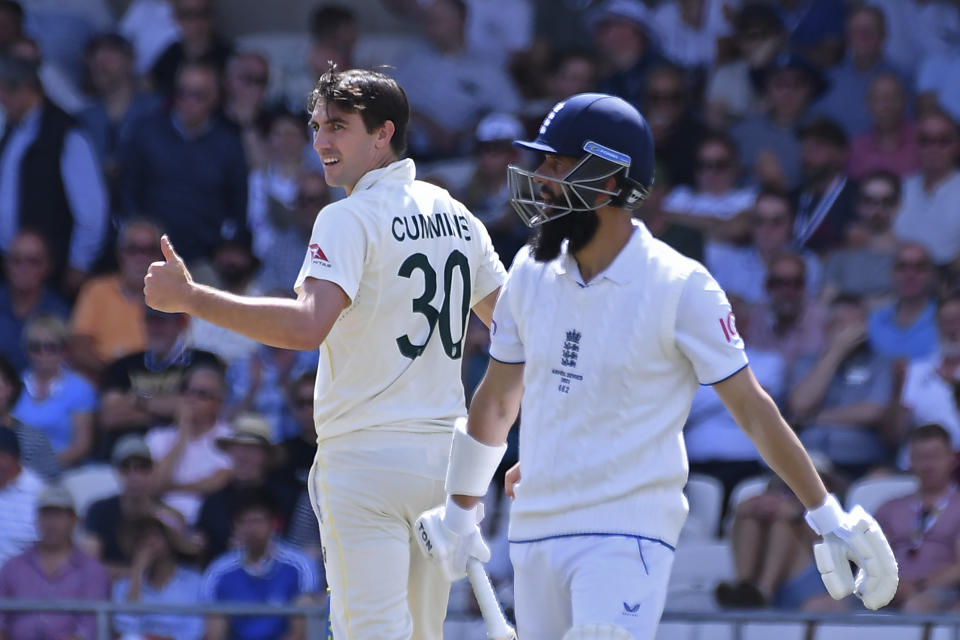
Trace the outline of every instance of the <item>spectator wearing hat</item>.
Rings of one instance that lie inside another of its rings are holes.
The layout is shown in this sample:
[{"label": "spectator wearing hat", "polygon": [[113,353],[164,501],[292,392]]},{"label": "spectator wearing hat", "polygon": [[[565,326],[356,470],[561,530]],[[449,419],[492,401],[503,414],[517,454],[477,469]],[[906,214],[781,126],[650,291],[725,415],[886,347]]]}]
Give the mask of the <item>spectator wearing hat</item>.
[{"label": "spectator wearing hat", "polygon": [[153,468],[153,462],[150,451],[142,437],[135,434],[129,434],[120,439],[113,448],[111,463],[119,478],[121,493],[92,502],[86,512],[83,527],[85,534],[85,547],[104,564],[110,574],[114,577],[128,575],[131,565],[132,557],[122,544],[119,535],[121,525],[142,516],[162,514],[165,521],[179,520],[182,526],[184,522],[182,514],[159,502],[150,483],[150,475]]},{"label": "spectator wearing hat", "polygon": [[290,518],[298,493],[297,487],[291,484],[280,473],[271,471],[271,467],[277,460],[277,451],[270,441],[270,425],[262,416],[251,413],[243,413],[232,419],[232,433],[216,439],[216,446],[232,460],[232,472],[228,484],[218,491],[207,496],[200,510],[196,528],[203,533],[206,540],[206,557],[215,558],[233,546],[234,524],[230,516],[231,505],[238,495],[249,489],[263,490],[273,502],[279,528],[284,529]]},{"label": "spectator wearing hat", "polygon": [[44,488],[44,483],[36,473],[22,466],[20,445],[15,431],[5,426],[0,428],[0,510],[4,525],[0,529],[0,565],[23,550],[35,541],[37,536],[35,521],[37,499]]},{"label": "spectator wearing hat", "polygon": [[960,256],[960,170],[956,167],[960,156],[960,129],[956,120],[943,110],[933,109],[922,115],[917,121],[918,173],[911,175],[904,181],[901,205],[894,222],[894,232],[898,238],[917,242],[927,247],[937,265],[945,265],[954,261]]},{"label": "spectator wearing hat", "polygon": [[44,235],[51,248],[53,281],[73,296],[99,254],[107,224],[108,198],[98,159],[92,146],[76,121],[47,99],[40,82],[37,65],[33,62],[5,54],[0,57],[0,104],[6,116],[6,130],[0,142],[0,160],[5,168],[0,177],[0,251],[9,252],[15,232],[27,221]]},{"label": "spectator wearing hat", "polygon": [[150,263],[162,257],[159,250],[160,231],[154,222],[139,216],[126,221],[119,231],[116,248],[118,269],[115,273],[94,277],[83,284],[77,298],[70,323],[70,344],[71,360],[76,368],[92,379],[97,380],[107,365],[117,359],[144,350],[146,345],[146,329],[144,315],[143,280]]},{"label": "spectator wearing hat", "polygon": [[731,133],[738,144],[744,166],[757,182],[792,189],[801,183],[800,142],[795,130],[807,119],[809,106],[827,87],[820,71],[804,58],[793,54],[780,54],[775,57],[768,67],[753,74],[761,88],[766,110],[746,117],[732,129]]},{"label": "spectator wearing hat", "polygon": [[803,180],[796,194],[796,212],[793,237],[795,246],[809,249],[821,253],[839,248],[845,242],[847,227],[857,218],[854,209],[857,191],[856,183],[848,179],[844,173],[848,158],[848,139],[842,128],[830,119],[817,118],[800,131]]},{"label": "spectator wearing hat", "polygon": [[100,387],[101,400],[98,423],[102,430],[100,439],[102,450],[110,452],[119,437],[130,432],[144,433],[150,428],[170,423],[174,417],[186,371],[193,365],[221,366],[218,358],[212,353],[187,346],[186,335],[191,320],[187,314],[169,314],[145,307],[147,343],[146,350],[117,359],[109,365],[102,375]]},{"label": "spectator wearing hat", "polygon": [[876,513],[876,519],[886,534],[900,569],[900,582],[892,605],[910,613],[925,613],[943,611],[956,604],[960,595],[960,548],[960,502],[955,475],[957,460],[949,435],[943,427],[934,423],[916,427],[908,435],[910,472],[919,480],[918,490],[913,494],[893,499],[880,506]]},{"label": "spectator wearing hat", "polygon": [[[315,563],[304,555],[277,539],[276,508],[271,496],[263,490],[251,489],[236,494],[231,507],[231,517],[235,531],[236,547],[222,555],[212,562],[204,575],[200,600],[208,602],[244,602],[264,604],[305,604],[315,601],[320,587]],[[266,617],[245,616],[233,618],[214,616],[207,619],[207,639],[212,640],[267,638],[304,638],[305,622],[302,618]]]},{"label": "spectator wearing hat", "polygon": [[663,59],[657,51],[655,35],[651,28],[647,7],[637,0],[607,0],[586,14],[587,25],[600,58],[601,79],[597,87],[598,91],[619,96],[635,104],[641,104],[647,87],[647,75],[652,68]]},{"label": "spectator wearing hat", "polygon": [[[101,564],[74,545],[73,535],[77,520],[74,502],[70,492],[60,486],[50,486],[41,493],[36,503],[37,542],[23,552],[7,561],[0,570],[0,598],[18,599],[71,600],[104,600],[109,597],[110,585],[108,575]],[[66,638],[89,640],[96,638],[96,621],[94,615],[77,613],[30,612],[0,614],[0,634],[9,639],[32,638],[51,640]]]},{"label": "spectator wearing hat", "polygon": [[848,136],[852,138],[866,131],[870,122],[867,97],[868,88],[874,79],[883,73],[897,73],[896,68],[884,57],[884,45],[886,33],[885,17],[881,10],[868,4],[862,4],[853,8],[847,16],[845,30],[846,58],[828,71],[830,89],[810,110],[816,114],[826,116],[841,125]]},{"label": "spectator wearing hat", "polygon": [[100,159],[113,203],[118,201],[117,180],[119,173],[119,151],[129,140],[138,121],[158,111],[163,106],[159,97],[139,87],[134,67],[134,53],[132,45],[122,36],[113,32],[94,36],[86,46],[84,58],[87,74],[87,84],[91,99],[85,108],[76,115],[88,132]]},{"label": "spectator wearing hat", "polygon": [[[124,523],[120,535],[126,553],[133,559],[130,576],[121,578],[114,583],[112,595],[113,602],[150,605],[193,605],[199,601],[202,576],[184,563],[194,557],[198,550],[196,543],[187,537],[181,529],[182,522],[169,519],[169,514],[161,512],[153,515],[145,515]],[[170,640],[200,640],[204,632],[204,619],[200,617],[171,614],[156,613],[144,615],[118,614],[113,617],[114,628],[121,638],[143,637]]]},{"label": "spectator wearing hat", "polygon": [[226,391],[222,369],[196,364],[186,373],[173,425],[151,429],[145,437],[154,463],[149,482],[151,486],[160,493],[163,501],[180,512],[191,526],[195,523],[204,497],[226,486],[231,476],[231,460],[216,445],[216,440],[231,433],[229,426],[220,419]]},{"label": "spectator wearing hat", "polygon": [[[229,224],[221,228],[219,238],[211,254],[211,262],[195,270],[195,280],[241,296],[256,296],[265,294],[255,279],[261,263],[254,253],[252,235],[246,227]],[[206,350],[216,355],[229,365],[238,359],[253,353],[260,344],[247,337],[199,318],[192,318],[187,341],[193,348]],[[285,284],[285,291],[291,292],[291,281]],[[303,253],[302,246],[295,252],[298,256]]]},{"label": "spectator wearing hat", "polygon": [[23,382],[13,366],[0,355],[0,427],[13,429],[16,433],[20,451],[20,460],[23,466],[30,469],[48,482],[58,478],[62,470],[45,433],[33,427],[24,424],[11,415],[11,411],[23,391]]},{"label": "spectator wearing hat", "polygon": [[27,324],[24,335],[29,364],[22,376],[24,390],[11,411],[13,417],[42,431],[47,435],[61,466],[66,467],[77,465],[85,461],[92,451],[94,436],[93,420],[98,401],[95,389],[86,379],[69,369],[66,360],[67,327],[62,320],[54,316],[39,316]]}]

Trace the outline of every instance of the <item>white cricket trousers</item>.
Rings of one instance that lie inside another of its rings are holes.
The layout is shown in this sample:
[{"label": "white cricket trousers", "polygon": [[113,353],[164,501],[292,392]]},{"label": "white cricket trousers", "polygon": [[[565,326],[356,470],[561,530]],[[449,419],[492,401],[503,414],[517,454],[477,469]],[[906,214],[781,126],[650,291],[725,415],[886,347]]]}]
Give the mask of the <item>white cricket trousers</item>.
[{"label": "white cricket trousers", "polygon": [[413,524],[423,511],[444,503],[444,483],[452,433],[413,433],[367,430],[321,441],[308,482],[308,489],[320,526],[326,576],[331,590],[330,609],[334,640],[440,640],[451,585],[436,566],[420,551],[413,536]]},{"label": "white cricket trousers", "polygon": [[517,634],[523,640],[559,640],[571,627],[589,623],[614,623],[629,631],[636,640],[653,640],[665,603],[667,587],[674,557],[673,549],[660,542],[635,536],[605,535],[578,535],[510,545],[510,556],[514,569],[514,593]]}]

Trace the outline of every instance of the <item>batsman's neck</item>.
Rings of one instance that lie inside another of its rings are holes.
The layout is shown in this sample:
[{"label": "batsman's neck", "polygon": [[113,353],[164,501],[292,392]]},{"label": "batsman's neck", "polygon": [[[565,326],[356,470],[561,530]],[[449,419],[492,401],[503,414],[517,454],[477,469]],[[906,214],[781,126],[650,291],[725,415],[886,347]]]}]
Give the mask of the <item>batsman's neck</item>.
[{"label": "batsman's neck", "polygon": [[628,242],[634,230],[630,213],[622,209],[611,207],[604,207],[596,211],[599,220],[599,225],[593,238],[581,249],[574,254],[584,283],[589,283],[595,276],[605,270],[613,261]]}]

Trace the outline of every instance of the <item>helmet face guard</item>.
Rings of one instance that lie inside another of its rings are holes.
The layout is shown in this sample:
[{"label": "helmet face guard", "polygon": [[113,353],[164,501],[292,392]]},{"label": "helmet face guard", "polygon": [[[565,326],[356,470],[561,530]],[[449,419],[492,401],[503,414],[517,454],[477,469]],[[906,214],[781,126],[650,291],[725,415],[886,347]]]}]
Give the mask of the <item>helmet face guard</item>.
[{"label": "helmet face guard", "polygon": [[[612,204],[620,206],[626,204],[621,197],[626,183],[634,183],[627,177],[631,160],[628,156],[588,140],[582,147],[586,153],[574,167],[562,179],[523,169],[514,165],[508,166],[508,185],[511,206],[528,227],[535,227],[573,212],[590,212]],[[647,194],[647,189],[631,184],[629,205],[639,204]],[[614,190],[607,189],[606,184],[611,176],[616,179],[617,185]],[[552,195],[548,200],[543,194],[543,186],[547,186]]]}]

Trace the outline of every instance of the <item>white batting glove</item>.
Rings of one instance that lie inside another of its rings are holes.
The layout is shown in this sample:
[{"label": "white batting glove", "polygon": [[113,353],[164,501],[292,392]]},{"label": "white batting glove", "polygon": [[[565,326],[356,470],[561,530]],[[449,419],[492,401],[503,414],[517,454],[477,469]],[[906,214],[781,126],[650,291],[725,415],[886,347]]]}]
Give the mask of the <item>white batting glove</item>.
[{"label": "white batting glove", "polygon": [[[843,510],[834,495],[829,494],[823,505],[806,512],[806,521],[815,532],[824,538],[813,547],[817,566],[826,589],[833,598],[839,600],[853,593],[859,597],[867,608],[875,610],[887,605],[895,595],[898,585],[898,566],[888,542],[875,519],[858,505],[849,512]],[[850,561],[860,567],[855,579],[850,568]]]},{"label": "white batting glove", "polygon": [[485,563],[491,558],[490,550],[483,539],[478,524],[482,520],[483,514],[482,504],[478,504],[471,509],[463,509],[449,498],[444,506],[439,506],[424,512],[416,521],[414,534],[422,551],[440,566],[447,578],[452,582],[466,576],[468,559],[473,557]]}]

